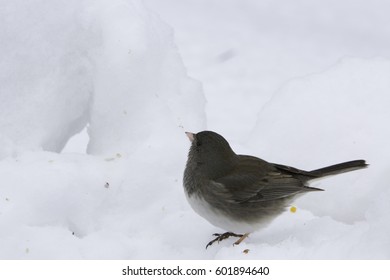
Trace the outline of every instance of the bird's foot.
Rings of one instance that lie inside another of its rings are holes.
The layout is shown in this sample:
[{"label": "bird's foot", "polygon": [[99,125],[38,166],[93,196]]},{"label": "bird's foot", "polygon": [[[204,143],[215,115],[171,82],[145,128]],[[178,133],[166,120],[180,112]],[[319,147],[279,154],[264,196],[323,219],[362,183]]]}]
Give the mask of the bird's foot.
[{"label": "bird's foot", "polygon": [[214,243],[216,242],[220,243],[219,242],[226,239],[230,237],[239,237],[239,239],[232,245],[239,245],[247,236],[248,238],[249,233],[241,234],[236,234],[232,232],[226,232],[222,234],[217,233],[213,234],[213,236],[217,236],[216,238],[212,240],[206,245],[206,249]]}]

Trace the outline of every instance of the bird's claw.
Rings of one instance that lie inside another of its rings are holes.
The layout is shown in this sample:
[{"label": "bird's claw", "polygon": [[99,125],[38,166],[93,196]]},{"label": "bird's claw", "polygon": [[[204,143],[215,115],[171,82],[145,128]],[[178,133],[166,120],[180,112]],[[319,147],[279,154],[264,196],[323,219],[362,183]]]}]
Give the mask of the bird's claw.
[{"label": "bird's claw", "polygon": [[[247,234],[236,234],[232,232],[226,232],[222,234],[216,233],[212,235],[217,237],[216,238],[212,240],[206,245],[206,249],[214,243],[216,242],[220,243],[219,242],[228,238],[232,236],[235,237],[239,237],[240,239],[233,244],[239,245],[238,244],[243,240],[242,238],[244,237],[244,240],[247,236]],[[238,242],[239,240],[240,242]]]}]

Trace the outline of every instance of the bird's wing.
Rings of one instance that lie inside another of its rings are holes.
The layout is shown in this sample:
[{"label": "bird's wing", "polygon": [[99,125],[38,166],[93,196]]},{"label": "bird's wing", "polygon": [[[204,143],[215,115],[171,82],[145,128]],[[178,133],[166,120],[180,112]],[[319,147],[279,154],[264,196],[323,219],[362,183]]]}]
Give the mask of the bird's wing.
[{"label": "bird's wing", "polygon": [[299,193],[310,191],[321,190],[320,189],[304,186],[303,182],[294,176],[277,171],[270,171],[263,174],[236,172],[215,180],[218,191],[231,201],[238,203],[257,202],[277,200],[293,196]]}]

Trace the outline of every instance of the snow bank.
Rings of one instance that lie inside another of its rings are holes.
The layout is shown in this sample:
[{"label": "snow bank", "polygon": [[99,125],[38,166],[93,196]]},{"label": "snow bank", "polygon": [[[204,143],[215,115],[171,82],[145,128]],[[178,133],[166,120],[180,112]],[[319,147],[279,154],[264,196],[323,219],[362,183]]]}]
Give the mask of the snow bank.
[{"label": "snow bank", "polygon": [[95,86],[91,111],[91,123],[89,127],[89,133],[91,140],[88,146],[88,152],[94,154],[105,154],[121,152],[134,152],[141,146],[159,139],[160,148],[165,146],[168,150],[175,147],[171,138],[180,137],[183,130],[176,128],[201,129],[204,125],[203,119],[204,109],[204,98],[201,94],[200,84],[188,78],[176,48],[173,43],[172,30],[156,16],[146,9],[137,1],[116,1],[108,6],[105,0],[91,3],[88,17],[91,25],[99,20],[99,35],[98,39],[101,43],[100,49],[93,51],[93,61],[96,61]]},{"label": "snow bank", "polygon": [[[0,35],[2,42],[8,42],[1,47],[3,63],[0,67],[2,85],[1,89],[0,152],[0,168],[4,180],[0,189],[0,258],[30,259],[45,258],[168,258],[179,255],[171,251],[176,238],[173,233],[182,227],[178,213],[187,206],[182,189],[181,180],[189,144],[183,131],[188,130],[198,131],[205,128],[204,106],[205,100],[199,83],[189,78],[173,42],[172,30],[138,1],[86,1],[30,1],[27,6],[21,2],[2,2]],[[84,128],[81,139],[72,143],[85,143],[85,128],[87,124],[89,133],[88,154],[58,154],[69,139]]]},{"label": "snow bank", "polygon": [[[174,128],[183,127],[198,129],[204,127],[204,100],[199,83],[187,77],[186,72],[173,41],[172,30],[138,1],[72,1],[50,1],[12,1],[2,1],[0,39],[3,43],[0,47],[1,62],[0,69],[0,132],[0,157],[14,154],[19,151],[40,149],[59,152],[70,138],[81,130],[89,123],[90,142],[87,150],[93,154],[134,151],[139,144],[146,142],[149,137],[159,137],[162,145],[169,144]],[[176,130],[177,135],[184,130]]]},{"label": "snow bank", "polygon": [[87,30],[83,27],[80,8],[77,1],[1,1],[0,18],[0,62],[0,158],[27,149],[41,149],[59,152],[71,136],[80,131],[86,124],[88,120],[88,108],[92,92],[91,62],[85,52],[91,47]]}]

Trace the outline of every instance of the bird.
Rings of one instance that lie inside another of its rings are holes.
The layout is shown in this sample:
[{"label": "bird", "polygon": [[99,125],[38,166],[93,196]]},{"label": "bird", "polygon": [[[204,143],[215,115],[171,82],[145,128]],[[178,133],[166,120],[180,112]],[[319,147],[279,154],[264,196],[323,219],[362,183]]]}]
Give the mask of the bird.
[{"label": "bird", "polygon": [[224,137],[213,131],[202,131],[197,133],[185,132],[191,143],[183,177],[183,183],[185,195],[190,205],[194,211],[213,225],[227,231],[223,233],[214,233],[214,239],[207,243],[206,249],[214,243],[232,237],[239,238],[232,245],[238,245],[253,232],[265,227],[274,219],[285,211],[295,199],[306,193],[318,191],[323,191],[323,189],[311,187],[307,184],[312,180],[356,170],[368,167],[365,160],[355,160],[341,163],[309,171],[301,170],[290,166],[268,162],[255,156],[235,154],[228,142]]}]

